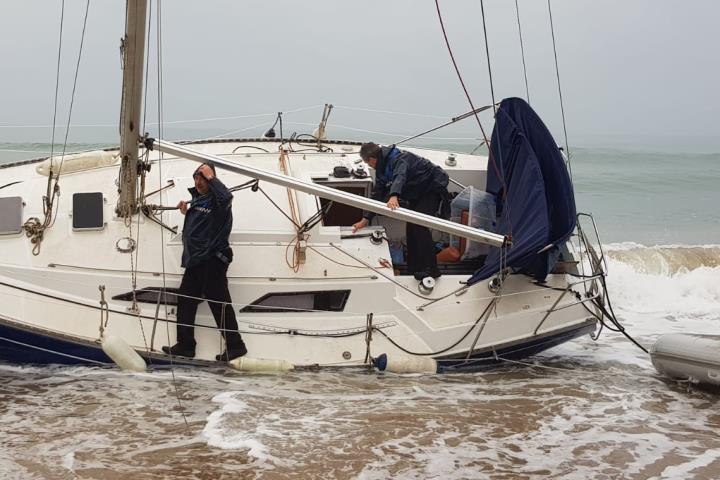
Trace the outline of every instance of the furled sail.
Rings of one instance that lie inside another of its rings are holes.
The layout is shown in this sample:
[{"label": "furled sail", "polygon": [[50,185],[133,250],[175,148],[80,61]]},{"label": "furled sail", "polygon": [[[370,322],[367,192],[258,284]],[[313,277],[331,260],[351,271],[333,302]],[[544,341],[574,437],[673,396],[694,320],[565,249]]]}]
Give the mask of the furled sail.
[{"label": "furled sail", "polygon": [[492,134],[491,146],[493,161],[489,161],[486,190],[496,196],[499,216],[497,233],[512,235],[513,244],[509,247],[493,248],[487,257],[485,263],[470,279],[470,284],[486,279],[505,267],[510,267],[516,272],[530,275],[542,281],[553,268],[559,255],[559,245],[566,241],[575,229],[576,213],[573,189],[566,165],[556,143],[540,118],[525,101],[519,98],[509,98],[502,101],[497,111],[495,127]]}]

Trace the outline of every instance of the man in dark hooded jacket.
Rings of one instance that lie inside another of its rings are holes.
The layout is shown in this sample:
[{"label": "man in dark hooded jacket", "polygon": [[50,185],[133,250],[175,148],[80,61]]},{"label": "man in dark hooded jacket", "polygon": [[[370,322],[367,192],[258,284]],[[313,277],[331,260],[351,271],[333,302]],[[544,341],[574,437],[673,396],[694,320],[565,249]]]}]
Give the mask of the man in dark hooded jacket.
[{"label": "man in dark hooded jacket", "polygon": [[[397,209],[401,202],[409,209],[430,215],[436,215],[443,197],[447,195],[448,175],[443,169],[426,159],[409,152],[400,150],[393,145],[389,147],[382,147],[373,143],[366,143],[361,146],[360,156],[375,172],[375,182],[371,197],[376,200],[386,202],[388,207],[393,210]],[[419,280],[427,276],[439,277],[440,273],[438,269],[434,245],[429,228],[407,222],[406,227],[407,257],[408,271]],[[365,211],[363,219],[353,225],[353,232],[367,226],[376,214]]]},{"label": "man in dark hooded jacket", "polygon": [[181,264],[185,269],[178,296],[177,319],[177,343],[171,347],[163,346],[162,350],[168,354],[194,358],[196,343],[194,336],[194,325],[197,308],[204,295],[208,302],[214,318],[226,341],[226,350],[215,357],[219,361],[226,361],[245,355],[247,351],[238,329],[227,280],[227,270],[233,256],[232,250],[229,245],[229,236],[233,225],[232,208],[232,194],[227,188],[215,175],[215,167],[211,164],[202,164],[193,174],[195,187],[188,189],[192,197],[191,202],[181,201],[177,207],[185,217],[183,229],[183,251]]}]

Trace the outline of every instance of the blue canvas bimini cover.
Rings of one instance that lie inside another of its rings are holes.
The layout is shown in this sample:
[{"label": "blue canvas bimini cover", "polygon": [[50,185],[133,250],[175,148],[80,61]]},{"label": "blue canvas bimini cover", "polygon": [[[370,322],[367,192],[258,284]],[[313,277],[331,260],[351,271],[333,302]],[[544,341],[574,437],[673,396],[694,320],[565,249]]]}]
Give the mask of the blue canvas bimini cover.
[{"label": "blue canvas bimini cover", "polygon": [[[512,245],[506,248],[504,265],[516,272],[528,274],[542,281],[554,267],[559,251],[558,246],[567,240],[574,230],[576,222],[576,212],[572,185],[563,157],[550,133],[539,117],[525,101],[519,98],[509,98],[502,101],[498,109],[491,142],[492,159],[488,161],[487,192],[496,195],[499,216],[497,233],[512,235]],[[486,279],[500,270],[503,248],[493,248],[487,257],[484,265],[470,278],[470,284]]]}]

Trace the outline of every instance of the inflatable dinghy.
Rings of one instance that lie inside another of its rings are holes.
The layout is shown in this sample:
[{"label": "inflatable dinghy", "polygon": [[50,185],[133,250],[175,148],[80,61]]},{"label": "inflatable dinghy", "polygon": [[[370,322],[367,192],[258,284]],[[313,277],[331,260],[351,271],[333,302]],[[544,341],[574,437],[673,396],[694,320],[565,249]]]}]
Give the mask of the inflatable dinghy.
[{"label": "inflatable dinghy", "polygon": [[667,334],[660,337],[650,349],[652,362],[658,372],[671,378],[687,380],[692,382],[713,385],[720,385],[720,336],[692,334]]}]

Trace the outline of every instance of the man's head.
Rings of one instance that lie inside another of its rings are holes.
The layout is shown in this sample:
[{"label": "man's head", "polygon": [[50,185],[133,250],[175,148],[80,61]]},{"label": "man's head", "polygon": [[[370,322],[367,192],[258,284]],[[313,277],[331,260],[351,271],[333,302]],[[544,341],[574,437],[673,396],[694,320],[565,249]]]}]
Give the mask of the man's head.
[{"label": "man's head", "polygon": [[194,184],[195,182],[195,187],[200,195],[203,195],[209,192],[209,183],[206,177],[202,170],[204,166],[209,168],[212,172],[213,176],[215,175],[215,166],[211,163],[206,163],[201,165],[197,168],[193,174]]},{"label": "man's head", "polygon": [[372,142],[367,142],[369,143],[365,143],[361,146],[359,154],[363,161],[368,164],[371,168],[376,169],[377,163],[382,156],[382,150],[380,146]]}]

